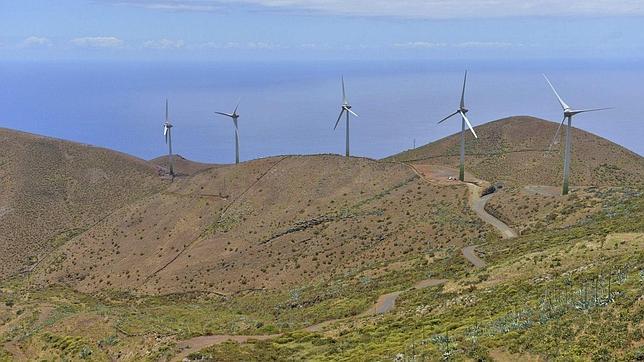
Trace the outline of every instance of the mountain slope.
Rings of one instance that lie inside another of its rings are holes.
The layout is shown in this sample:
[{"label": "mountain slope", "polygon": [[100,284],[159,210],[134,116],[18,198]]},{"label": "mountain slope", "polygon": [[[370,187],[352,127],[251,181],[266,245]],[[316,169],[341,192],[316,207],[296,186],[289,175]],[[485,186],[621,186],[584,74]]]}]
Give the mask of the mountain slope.
[{"label": "mountain slope", "polygon": [[[551,152],[547,151],[558,124],[531,117],[522,116],[507,118],[475,127],[480,138],[476,140],[468,131],[466,135],[466,170],[480,178],[493,182],[502,181],[515,186],[534,185],[558,185],[562,182],[563,132],[561,134],[561,142],[553,147]],[[644,178],[644,158],[612,142],[574,127],[572,137],[571,186],[615,186],[641,183]],[[446,165],[457,168],[459,163],[460,134],[455,134],[424,146],[389,157],[387,161],[401,161],[428,164]]]},{"label": "mountain slope", "polygon": [[[180,155],[173,155],[173,166],[175,174],[179,176],[187,175],[191,175],[209,168],[217,167],[219,165],[196,162],[189,160]],[[168,155],[163,155],[148,161],[153,165],[160,168],[162,171],[167,173],[169,169],[168,160]]]},{"label": "mountain slope", "polygon": [[[189,360],[435,360],[448,358],[458,360],[639,360],[644,354],[644,306],[642,302],[644,221],[643,185],[582,187],[565,197],[551,194],[555,186],[522,186],[520,182],[541,182],[543,175],[521,175],[508,186],[486,197],[496,214],[526,231],[514,238],[505,238],[474,214],[481,199],[474,194],[481,186],[449,180],[455,168],[428,163],[440,159],[440,155],[422,165],[333,156],[284,156],[210,168],[123,202],[95,224],[60,238],[62,245],[39,263],[28,277],[3,281],[0,296],[0,359],[180,360],[187,356]],[[517,172],[526,172],[525,159],[511,155],[529,152],[515,127],[533,132],[533,123],[499,122],[487,125],[497,127],[501,145],[478,144],[491,162],[496,157]],[[624,183],[622,167],[636,170],[626,180],[639,175],[641,157],[627,157],[619,146],[591,138],[594,156],[607,162],[606,175],[588,171],[589,182],[603,183],[602,178]],[[15,163],[37,169],[25,176],[38,186],[25,189],[23,200],[36,200],[59,189],[56,177],[85,180],[78,174],[90,152],[82,148],[73,167],[55,173],[19,158]],[[97,183],[97,191],[82,185],[92,200],[114,185]],[[514,175],[494,165],[481,167],[488,175]],[[1,181],[16,180],[16,170],[6,167]],[[500,145],[517,152],[490,156]],[[133,166],[110,153],[108,159]],[[79,147],[65,143],[48,149]],[[43,182],[34,177],[38,172],[48,175]],[[249,343],[225,343],[230,339]]]},{"label": "mountain slope", "polygon": [[76,235],[87,229],[113,211],[130,202],[157,191],[163,186],[153,167],[139,159],[109,150],[5,129],[0,129],[0,237],[0,276],[4,277],[36,263],[42,257]]},{"label": "mountain slope", "polygon": [[372,160],[334,156],[287,156],[264,159],[206,170],[190,178],[178,179],[166,191],[128,206],[68,243],[36,272],[41,283],[62,283],[87,292],[111,289],[157,294],[197,291],[237,292],[242,290],[262,288],[279,289],[313,279],[319,279],[376,263],[394,261],[412,252],[445,245],[461,245],[480,241],[491,230],[466,207],[467,189],[464,185],[437,186],[420,179],[411,168],[401,164],[377,162]]}]

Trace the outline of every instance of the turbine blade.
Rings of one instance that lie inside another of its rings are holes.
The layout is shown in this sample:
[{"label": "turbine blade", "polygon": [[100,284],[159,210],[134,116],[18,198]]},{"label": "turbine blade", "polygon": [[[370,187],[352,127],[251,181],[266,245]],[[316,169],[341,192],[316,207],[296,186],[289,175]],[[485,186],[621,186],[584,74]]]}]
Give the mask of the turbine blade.
[{"label": "turbine blade", "polygon": [[342,85],[343,103],[344,104],[348,104],[348,102],[345,89],[345,84],[343,76],[341,77]]},{"label": "turbine blade", "polygon": [[613,109],[613,107],[609,107],[605,108],[588,109],[578,110],[572,110],[573,114],[577,114],[591,112],[606,110]]},{"label": "turbine blade", "polygon": [[164,127],[164,133],[163,131],[164,136],[167,136],[168,128],[165,124]]},{"label": "turbine blade", "polygon": [[457,111],[444,118],[440,121],[437,123],[439,124],[450,118],[459,113],[459,111]]},{"label": "turbine blade", "polygon": [[461,109],[465,108],[465,102],[464,98],[466,86],[467,78],[467,71],[465,71],[464,81],[463,84],[462,95],[460,105]]},{"label": "turbine blade", "polygon": [[462,116],[469,128],[472,133],[473,133],[474,137],[478,139],[478,137],[471,124],[469,120],[463,112],[459,112]]},{"label": "turbine blade", "polygon": [[337,127],[345,111],[344,107],[341,111],[339,116],[335,124],[334,129],[334,131]]},{"label": "turbine blade", "polygon": [[549,152],[552,148],[552,146],[558,143],[557,141],[559,134],[560,131],[566,119],[566,116],[564,116],[561,123],[560,123],[554,136],[549,146]]},{"label": "turbine blade", "polygon": [[220,112],[214,112],[217,114],[229,117],[231,117],[232,119],[233,115],[231,114]]},{"label": "turbine blade", "polygon": [[165,115],[165,119],[167,123],[169,120],[168,103],[168,99],[166,99]]},{"label": "turbine blade", "polygon": [[356,113],[349,109],[347,109],[347,111],[356,117],[359,117]]},{"label": "turbine blade", "polygon": [[544,73],[543,75],[544,77],[556,96],[563,110],[569,109],[570,108],[563,100],[557,92],[555,88],[552,84],[548,78]]},{"label": "turbine blade", "polygon": [[241,102],[241,97],[238,101],[238,102],[234,110],[233,114],[236,114],[239,106]]}]

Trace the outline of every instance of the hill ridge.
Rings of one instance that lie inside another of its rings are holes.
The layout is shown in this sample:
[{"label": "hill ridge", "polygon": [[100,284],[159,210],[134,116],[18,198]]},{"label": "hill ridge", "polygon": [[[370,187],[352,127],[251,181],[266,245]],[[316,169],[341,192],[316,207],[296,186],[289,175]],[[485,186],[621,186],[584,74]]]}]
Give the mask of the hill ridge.
[{"label": "hill ridge", "polygon": [[[481,178],[492,182],[499,181],[515,185],[559,185],[561,181],[563,150],[562,141],[555,145],[549,151],[549,145],[559,124],[529,116],[517,116],[504,118],[475,127],[480,139],[476,139],[470,134],[466,133],[466,169]],[[578,128],[572,128],[573,142],[571,184],[576,185],[612,186],[642,183],[644,176],[644,158],[633,151],[627,149],[609,140]],[[460,133],[456,133],[423,146],[384,158],[385,161],[428,163],[454,167],[458,164]]]}]

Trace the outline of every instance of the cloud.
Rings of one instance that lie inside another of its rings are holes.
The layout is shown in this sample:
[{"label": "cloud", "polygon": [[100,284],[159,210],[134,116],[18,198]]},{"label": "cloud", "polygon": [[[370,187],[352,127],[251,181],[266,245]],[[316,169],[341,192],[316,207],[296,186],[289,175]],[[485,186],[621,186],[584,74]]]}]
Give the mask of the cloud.
[{"label": "cloud", "polygon": [[213,12],[222,10],[222,5],[218,4],[214,1],[186,0],[122,0],[116,1],[104,0],[104,2],[109,2],[118,5],[130,5],[153,10],[173,11],[182,12]]},{"label": "cloud", "polygon": [[524,45],[520,43],[500,42],[488,42],[472,41],[467,42],[457,43],[452,45],[453,47],[462,48],[490,48],[497,49],[506,48],[519,47],[523,47]]},{"label": "cloud", "polygon": [[155,40],[145,41],[142,45],[146,48],[164,50],[174,49],[178,49],[183,48],[185,44],[183,40],[160,39],[161,40]]},{"label": "cloud", "polygon": [[393,44],[393,48],[410,49],[428,49],[451,48],[462,48],[497,49],[517,47],[522,47],[525,45],[506,42],[488,42],[472,41],[456,43],[432,42],[416,41],[414,42],[397,43]]},{"label": "cloud", "polygon": [[299,48],[303,49],[312,50],[327,50],[332,48],[329,44],[323,43],[325,44],[315,43],[304,43],[299,45]]},{"label": "cloud", "polygon": [[123,40],[115,37],[81,37],[70,40],[72,44],[79,47],[92,48],[117,48],[123,46],[124,44]]},{"label": "cloud", "polygon": [[290,47],[283,45],[275,43],[258,41],[252,42],[232,42],[222,43],[210,42],[198,44],[190,47],[196,49],[228,49],[251,50],[263,50],[286,49]]},{"label": "cloud", "polygon": [[31,36],[23,40],[23,41],[20,46],[23,47],[27,48],[42,47],[51,47],[53,44],[51,40],[45,37]]},{"label": "cloud", "polygon": [[420,41],[414,41],[416,42],[411,42],[399,43],[393,44],[393,47],[397,48],[410,49],[424,49],[443,48],[447,47],[447,43],[439,43]]},{"label": "cloud", "polygon": [[371,0],[112,0],[102,0],[118,4],[127,4],[151,9],[193,11],[214,11],[234,7],[249,7],[263,9],[310,12],[342,15],[417,18],[478,18],[532,16],[587,16],[644,15],[644,5],[641,0],[520,0]]}]

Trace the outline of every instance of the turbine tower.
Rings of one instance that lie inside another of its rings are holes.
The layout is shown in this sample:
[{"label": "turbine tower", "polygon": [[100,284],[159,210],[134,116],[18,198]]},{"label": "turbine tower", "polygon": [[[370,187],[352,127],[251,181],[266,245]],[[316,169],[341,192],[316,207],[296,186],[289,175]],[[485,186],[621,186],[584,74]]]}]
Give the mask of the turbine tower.
[{"label": "turbine tower", "polygon": [[334,129],[336,129],[344,113],[346,113],[346,157],[350,157],[350,141],[349,143],[350,136],[349,125],[349,121],[350,113],[356,117],[360,117],[356,113],[351,110],[352,106],[349,103],[346,94],[344,80],[342,76],[342,87],[343,101],[340,114],[335,124]]},{"label": "turbine tower", "polygon": [[173,164],[172,149],[172,129],[173,125],[171,123],[169,119],[168,105],[168,101],[166,98],[165,117],[165,121],[163,125],[165,141],[168,146],[168,162],[170,175],[174,178]]},{"label": "turbine tower", "polygon": [[236,164],[239,164],[240,160],[239,153],[239,135],[238,124],[239,114],[237,114],[238,107],[240,102],[238,102],[238,103],[233,112],[234,113],[214,112],[217,114],[229,117],[232,119],[234,125],[235,133],[235,146]]},{"label": "turbine tower", "polygon": [[465,149],[465,125],[467,124],[474,137],[478,139],[478,137],[473,128],[469,120],[466,115],[468,110],[465,106],[465,102],[464,98],[466,86],[467,78],[467,72],[466,70],[464,79],[461,99],[460,103],[460,107],[453,113],[438,122],[439,124],[456,115],[460,114],[462,119],[461,135],[460,154],[459,180],[464,182],[464,171]]},{"label": "turbine tower", "polygon": [[547,76],[544,73],[544,77],[557,98],[563,110],[563,119],[559,126],[551,143],[549,148],[551,149],[553,144],[555,144],[558,138],[560,130],[566,120],[567,124],[565,140],[564,160],[563,181],[563,187],[562,194],[566,196],[569,192],[570,157],[571,155],[571,128],[572,118],[576,115],[582,113],[598,111],[609,109],[612,108],[585,109],[579,110],[572,109],[559,95]]}]

